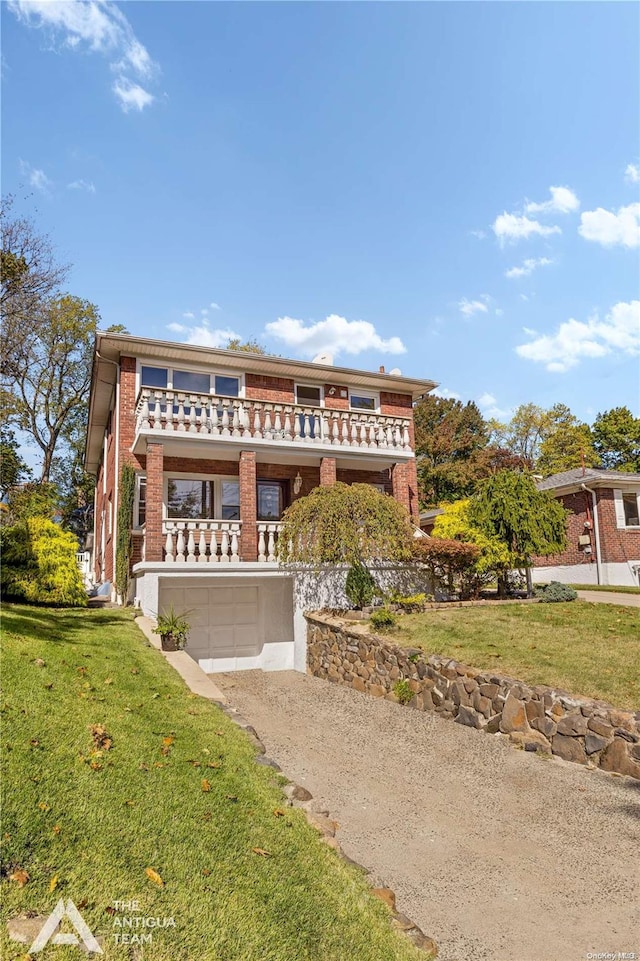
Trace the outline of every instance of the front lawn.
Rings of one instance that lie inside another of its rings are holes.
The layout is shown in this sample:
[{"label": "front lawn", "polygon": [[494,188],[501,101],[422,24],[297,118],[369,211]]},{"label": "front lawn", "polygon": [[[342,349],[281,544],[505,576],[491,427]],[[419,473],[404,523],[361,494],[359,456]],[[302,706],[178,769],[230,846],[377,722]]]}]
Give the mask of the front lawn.
[{"label": "front lawn", "polygon": [[[2,929],[0,955],[7,960],[25,958],[27,946],[8,941],[4,921],[25,911],[48,915],[60,898],[72,898],[95,935],[105,937],[104,959],[159,961],[411,961],[424,956],[391,929],[387,909],[369,894],[363,876],[324,845],[299,811],[286,807],[273,770],[256,764],[248,739],[217,707],[193,695],[122,610],[56,611],[6,605],[3,614],[3,722]],[[122,928],[123,918],[134,912],[114,910],[114,900],[138,900],[138,915],[175,919],[175,928]],[[48,946],[39,957],[71,961],[79,956],[78,947]],[[116,944],[114,934],[152,934],[152,944]]]},{"label": "front lawn", "polygon": [[606,700],[621,708],[640,709],[640,610],[628,607],[574,601],[569,603],[541,604],[532,603],[456,608],[402,616],[399,629],[390,638],[405,646],[419,647],[429,654],[446,654],[478,669],[488,669],[517,678],[531,684],[543,684],[564,689],[573,694]]}]

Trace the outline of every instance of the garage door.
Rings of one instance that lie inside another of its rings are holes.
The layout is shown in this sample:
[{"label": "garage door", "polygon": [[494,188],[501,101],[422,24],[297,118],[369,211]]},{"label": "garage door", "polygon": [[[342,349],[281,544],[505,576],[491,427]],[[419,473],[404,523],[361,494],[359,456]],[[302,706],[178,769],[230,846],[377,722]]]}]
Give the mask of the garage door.
[{"label": "garage door", "polygon": [[164,611],[172,605],[178,613],[187,612],[187,618],[191,626],[187,651],[195,660],[205,662],[223,659],[259,658],[265,646],[282,642],[293,643],[293,607],[292,586],[289,579],[208,578],[169,578],[160,580],[159,593],[159,610]]}]

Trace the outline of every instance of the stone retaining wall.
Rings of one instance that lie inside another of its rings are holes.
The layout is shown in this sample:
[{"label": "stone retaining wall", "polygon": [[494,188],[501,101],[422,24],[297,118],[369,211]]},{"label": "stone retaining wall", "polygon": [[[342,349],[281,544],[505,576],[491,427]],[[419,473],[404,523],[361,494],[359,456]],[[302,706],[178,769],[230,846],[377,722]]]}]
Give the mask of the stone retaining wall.
[{"label": "stone retaining wall", "polygon": [[309,673],[372,695],[398,702],[393,689],[398,680],[406,680],[413,694],[409,707],[433,713],[488,733],[503,733],[526,750],[557,755],[561,758],[640,779],[640,714],[619,710],[606,702],[571,696],[566,692],[541,685],[531,687],[515,679],[489,671],[480,671],[447,657],[425,654],[422,650],[401,648],[386,638],[366,633],[330,615],[305,614],[308,625],[308,647],[307,660]]}]

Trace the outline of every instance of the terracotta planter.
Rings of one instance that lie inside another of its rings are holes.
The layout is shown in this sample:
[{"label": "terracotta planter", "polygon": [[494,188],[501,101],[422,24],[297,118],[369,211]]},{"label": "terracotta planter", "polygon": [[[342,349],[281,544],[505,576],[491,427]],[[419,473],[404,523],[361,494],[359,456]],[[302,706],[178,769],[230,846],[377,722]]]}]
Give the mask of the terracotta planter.
[{"label": "terracotta planter", "polygon": [[161,649],[164,651],[177,651],[178,649],[175,639],[173,634],[161,634]]}]

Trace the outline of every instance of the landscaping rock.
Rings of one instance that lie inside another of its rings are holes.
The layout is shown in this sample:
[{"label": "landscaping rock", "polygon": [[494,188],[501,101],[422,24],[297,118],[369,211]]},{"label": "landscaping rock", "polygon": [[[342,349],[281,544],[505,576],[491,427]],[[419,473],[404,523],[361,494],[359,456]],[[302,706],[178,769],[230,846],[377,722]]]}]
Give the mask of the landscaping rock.
[{"label": "landscaping rock", "polygon": [[307,811],[307,819],[310,824],[325,836],[334,837],[338,823],[323,815],[317,814]]},{"label": "landscaping rock", "polygon": [[599,717],[592,717],[588,720],[587,725],[588,729],[605,738],[610,738],[613,734],[613,727],[601,718]]},{"label": "landscaping rock", "polygon": [[384,697],[387,693],[386,689],[382,686],[377,684],[371,684],[369,688],[369,692],[372,696],[377,697]]},{"label": "landscaping rock", "polygon": [[558,734],[568,736],[576,737],[585,735],[587,731],[587,719],[581,714],[566,714],[557,721]]},{"label": "landscaping rock", "polygon": [[7,921],[7,928],[9,939],[20,943],[31,944],[36,938],[49,917],[37,915],[33,917],[26,917],[22,915]]},{"label": "landscaping rock", "polygon": [[565,760],[583,764],[586,764],[586,754],[581,742],[575,737],[558,733],[552,738],[552,753],[560,757]]},{"label": "landscaping rock", "polygon": [[619,738],[615,738],[603,753],[600,759],[600,765],[603,770],[615,772],[628,775],[635,778],[640,779],[640,762],[633,759],[630,755],[627,742]]},{"label": "landscaping rock", "polygon": [[540,718],[534,718],[531,722],[531,727],[542,734],[548,739],[551,739],[557,732],[557,724],[549,717],[544,716]]},{"label": "landscaping rock", "polygon": [[285,786],[285,794],[293,800],[304,802],[311,800],[313,796],[307,789],[297,784]]},{"label": "landscaping rock", "polygon": [[484,728],[485,732],[491,734],[497,734],[500,730],[500,725],[502,717],[502,713],[497,713],[489,718],[487,723]]},{"label": "landscaping rock", "polygon": [[605,748],[609,742],[607,738],[590,731],[586,734],[585,741],[585,750],[587,755],[591,755]]},{"label": "landscaping rock", "polygon": [[500,729],[503,733],[510,733],[514,731],[527,731],[530,729],[526,714],[525,706],[523,702],[519,700],[509,693],[507,697],[503,708]]},{"label": "landscaping rock", "polygon": [[631,743],[636,743],[640,740],[638,736],[622,728],[615,728],[614,733],[615,737],[619,737]]},{"label": "landscaping rock", "polygon": [[395,911],[396,905],[396,897],[394,891],[389,888],[382,887],[380,888],[374,888],[370,890],[373,896],[384,902],[393,911]]},{"label": "landscaping rock", "polygon": [[492,700],[496,697],[500,689],[498,684],[492,683],[481,683],[479,687],[480,694]]},{"label": "landscaping rock", "polygon": [[353,689],[363,693],[366,691],[365,681],[359,676],[355,676],[351,682],[351,686]]},{"label": "landscaping rock", "polygon": [[458,723],[474,728],[479,729],[482,725],[482,717],[472,708],[465,705],[461,705],[457,715],[454,720]]},{"label": "landscaping rock", "polygon": [[541,719],[545,716],[544,711],[544,705],[543,701],[530,699],[525,702],[525,710],[528,721],[531,724],[534,719]]},{"label": "landscaping rock", "polygon": [[516,731],[509,734],[510,741],[522,747],[525,751],[551,754],[551,743],[541,733],[533,730],[527,732],[522,732]]}]

